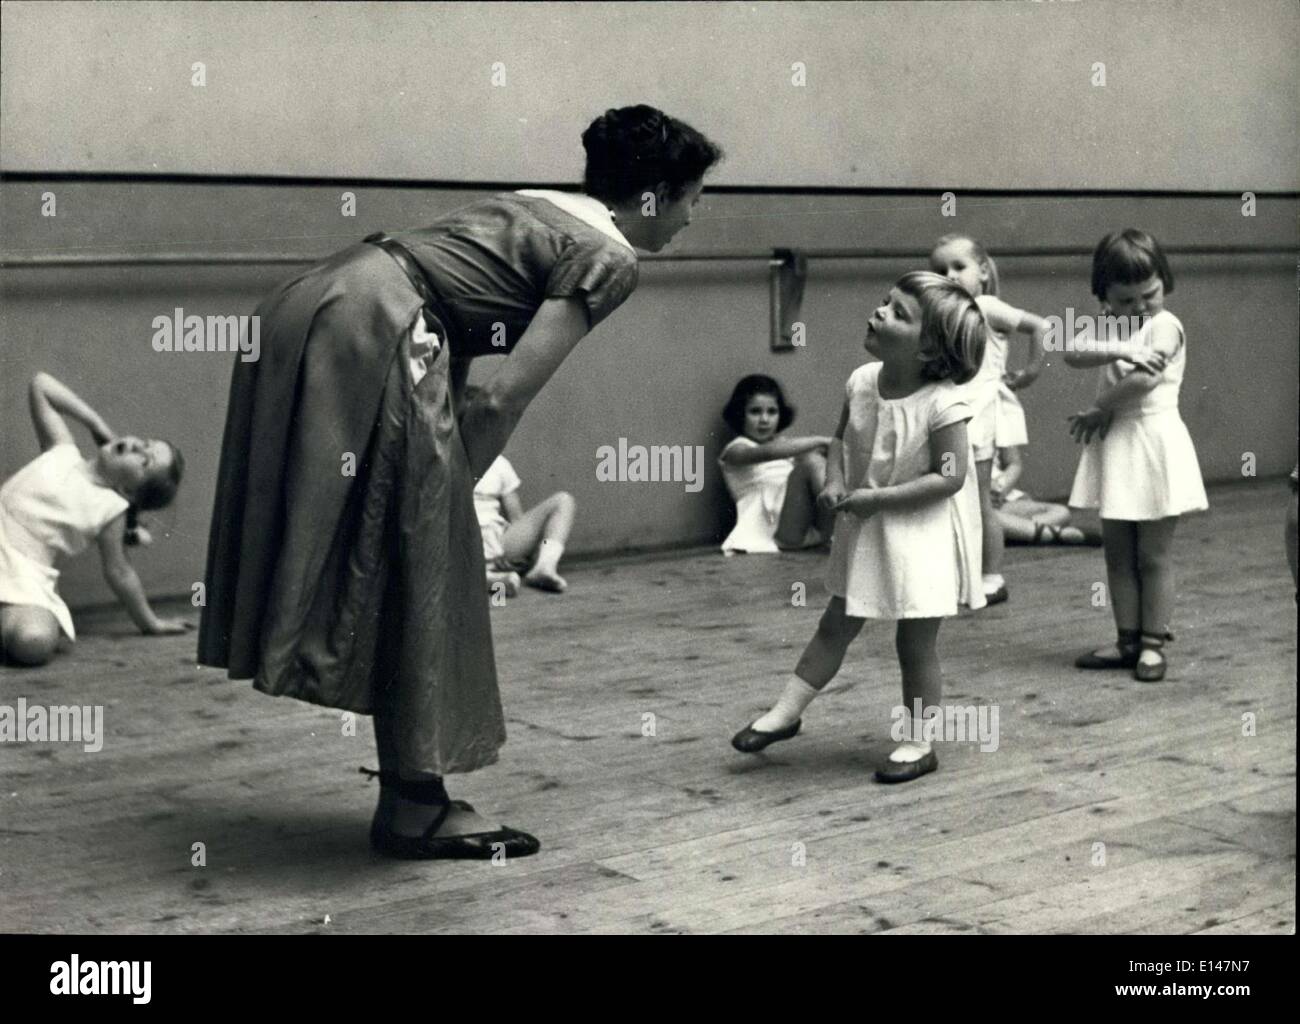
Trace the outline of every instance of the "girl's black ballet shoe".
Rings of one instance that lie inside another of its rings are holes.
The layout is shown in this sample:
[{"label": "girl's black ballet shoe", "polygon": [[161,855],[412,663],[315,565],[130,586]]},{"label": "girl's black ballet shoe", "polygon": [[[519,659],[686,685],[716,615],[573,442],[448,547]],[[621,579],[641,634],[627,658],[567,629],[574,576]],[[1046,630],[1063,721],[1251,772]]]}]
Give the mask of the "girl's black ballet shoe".
[{"label": "girl's black ballet shoe", "polygon": [[1090,652],[1076,658],[1074,664],[1076,668],[1087,670],[1134,669],[1138,663],[1138,650],[1130,652],[1124,652],[1119,656],[1099,655],[1094,652]]},{"label": "girl's black ballet shoe", "polygon": [[473,813],[473,808],[464,801],[456,800],[442,806],[433,821],[420,837],[403,836],[393,832],[377,813],[371,828],[370,838],[372,847],[378,852],[394,858],[410,860],[454,859],[475,859],[488,860],[499,854],[506,858],[530,856],[540,851],[540,842],[532,835],[507,827],[488,832],[449,836],[435,836],[452,807]]},{"label": "girl's black ballet shoe", "polygon": [[1009,592],[1005,585],[998,588],[995,592],[985,595],[986,603],[985,607],[992,607],[1000,604],[1005,603],[1009,600]]},{"label": "girl's black ballet shoe", "polygon": [[874,773],[877,782],[885,784],[901,783],[911,781],[937,769],[937,756],[931,751],[917,761],[911,762],[902,762],[888,761]]},{"label": "girl's black ballet shoe", "polygon": [[753,729],[753,723],[740,731],[732,738],[731,743],[736,750],[747,753],[757,753],[772,743],[791,738],[797,734],[801,727],[801,718],[784,729],[771,732],[764,732]]}]

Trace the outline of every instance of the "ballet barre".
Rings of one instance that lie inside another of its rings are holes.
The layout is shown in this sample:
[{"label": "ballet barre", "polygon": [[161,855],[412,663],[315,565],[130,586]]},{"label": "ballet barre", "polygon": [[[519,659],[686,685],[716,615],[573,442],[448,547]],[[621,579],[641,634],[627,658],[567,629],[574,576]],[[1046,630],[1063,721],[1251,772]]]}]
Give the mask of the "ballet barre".
[{"label": "ballet barre", "polygon": [[[0,269],[147,266],[174,266],[307,265],[325,258],[328,254],[282,253],[231,253],[167,251],[148,253],[102,251],[79,253],[35,253],[13,252],[0,254]],[[766,261],[778,263],[788,261],[786,254],[796,253],[808,260],[925,260],[929,251],[907,247],[865,247],[861,248],[782,248],[641,254],[640,263],[704,262],[715,261],[738,262]],[[1228,256],[1283,255],[1294,258],[1300,250],[1280,244],[1256,244],[1252,245],[1190,245],[1165,247],[1166,254],[1182,256]],[[1092,246],[999,246],[997,252],[998,258],[1042,258],[1092,256]]]},{"label": "ballet barre", "polygon": [[[769,269],[770,346],[773,351],[788,351],[802,346],[800,313],[807,277],[808,260],[870,260],[925,261],[929,252],[906,247],[865,247],[861,248],[787,248],[699,251],[640,255],[640,263],[732,262],[767,262]],[[172,251],[140,253],[102,251],[77,253],[0,253],[0,269],[49,269],[134,267],[310,265],[324,258],[321,254],[285,253],[229,253]],[[1277,256],[1295,260],[1300,251],[1284,245],[1255,244],[1251,245],[1190,245],[1166,247],[1169,256],[1218,257]],[[998,246],[998,259],[1035,258],[1091,258],[1092,246]]]}]

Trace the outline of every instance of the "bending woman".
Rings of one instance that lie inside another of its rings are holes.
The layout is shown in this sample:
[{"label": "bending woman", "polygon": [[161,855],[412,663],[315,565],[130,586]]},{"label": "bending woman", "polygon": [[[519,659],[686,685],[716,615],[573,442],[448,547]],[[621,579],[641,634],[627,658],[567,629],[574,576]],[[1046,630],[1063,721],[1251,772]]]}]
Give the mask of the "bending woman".
[{"label": "bending woman", "polygon": [[[199,662],[227,668],[231,678],[251,678],[260,692],[373,715],[382,789],[371,831],[372,846],[392,856],[426,859],[527,855],[540,848],[533,836],[486,821],[446,792],[442,776],[493,764],[505,739],[472,486],[502,450],[525,409],[580,339],[624,302],[637,285],[637,249],[659,251],[689,222],[706,173],[722,151],[694,129],[648,106],[609,110],[586,129],[584,195],[535,190],[493,195],[446,215],[428,227],[369,237],[282,284],[258,308],[262,334],[261,360],[235,365],[208,554],[208,596],[199,637]],[[504,353],[508,357],[473,396],[461,401],[471,359]]]}]

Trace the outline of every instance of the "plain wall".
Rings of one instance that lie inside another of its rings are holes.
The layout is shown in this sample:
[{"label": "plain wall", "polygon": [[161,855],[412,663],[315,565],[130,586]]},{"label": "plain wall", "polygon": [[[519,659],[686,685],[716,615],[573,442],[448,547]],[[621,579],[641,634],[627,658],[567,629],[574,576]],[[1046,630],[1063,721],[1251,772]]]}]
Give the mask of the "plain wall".
[{"label": "plain wall", "polygon": [[[860,345],[865,317],[899,274],[915,267],[938,235],[955,229],[981,236],[995,256],[1006,245],[1063,245],[1090,249],[1103,231],[1132,224],[1149,229],[1169,247],[1197,244],[1296,245],[1296,201],[1264,198],[1250,219],[1235,198],[958,197],[958,217],[942,217],[938,196],[846,196],[705,195],[693,223],[673,249],[885,246],[915,249],[918,260],[812,261],[802,316],[808,331],[803,349],[770,351],[766,262],[644,264],[637,293],[578,347],[530,408],[507,449],[530,503],[559,488],[574,493],[580,508],[572,552],[718,541],[730,524],[730,509],[713,461],[728,435],[717,413],[739,376],[760,371],[780,378],[800,412],[795,431],[831,433],[849,372],[868,358]],[[292,267],[0,269],[3,465],[6,477],[37,452],[24,398],[26,382],[37,369],[55,373],[101,410],[115,428],[173,439],[187,455],[188,477],[176,507],[160,515],[167,535],[135,556],[151,593],[185,593],[201,576],[233,355],[219,353],[157,353],[151,346],[153,318],[177,307],[203,316],[250,314],[263,294]],[[219,250],[330,252],[376,229],[416,225],[472,198],[474,193],[393,189],[360,190],[356,218],[341,218],[338,188],[34,183],[0,185],[0,206],[10,247],[18,251],[179,250],[220,238]],[[1167,304],[1186,325],[1190,359],[1181,402],[1207,481],[1241,479],[1244,453],[1254,453],[1259,476],[1287,472],[1296,456],[1297,314],[1293,257],[1173,257],[1176,287]],[[1064,418],[1089,404],[1098,372],[1073,370],[1056,359],[1024,397],[1031,437],[1025,485],[1042,497],[1066,495],[1078,457]],[[1088,289],[1089,257],[1001,258],[1004,298],[1041,315],[1096,311]],[[597,449],[625,437],[630,444],[704,445],[707,470],[705,489],[689,494],[682,483],[598,482]],[[69,563],[63,591],[73,605],[108,599],[93,555]],[[59,217],[39,216],[41,193],[57,195]],[[499,360],[477,361],[472,379],[483,379]]]},{"label": "plain wall", "polygon": [[[921,188],[1293,189],[1300,161],[1295,128],[1300,12],[1293,0],[1241,0],[978,3],[621,3],[599,4],[61,3],[5,2],[0,101],[4,169],[193,172],[383,177],[469,181],[576,181],[582,171],[574,138],[603,108],[652,102],[718,138],[732,155],[717,177],[723,183]],[[193,64],[202,62],[205,86],[193,86]]]},{"label": "plain wall", "polygon": [[[575,553],[717,540],[731,515],[712,461],[725,438],[717,412],[738,376],[757,371],[778,376],[802,411],[796,430],[825,433],[834,427],[845,378],[862,360],[862,323],[874,302],[946,231],[978,234],[996,255],[1007,246],[1092,246],[1106,229],[1142,225],[1170,246],[1227,243],[1297,247],[1295,199],[1261,196],[1256,217],[1242,217],[1240,193],[1296,190],[1300,163],[1295,127],[1300,8],[1290,2],[921,4],[75,4],[6,2],[0,37],[0,170],[36,172],[34,181],[0,181],[5,254],[186,251],[330,253],[377,229],[420,225],[475,196],[472,190],[419,187],[419,182],[577,182],[581,169],[580,130],[605,107],[648,101],[690,121],[719,141],[729,153],[708,184],[778,186],[766,194],[709,193],[676,249],[905,246],[916,260],[813,262],[803,312],[809,342],[791,353],[769,351],[766,262],[646,264],[638,293],[574,352],[529,411],[508,449],[530,501],[563,487],[579,499]],[[37,452],[24,401],[27,381],[37,369],[55,373],[99,407],[116,428],[171,438],[185,450],[189,474],[177,505],[160,517],[157,544],[134,555],[151,594],[186,593],[202,573],[232,355],[154,353],[151,321],[177,307],[199,315],[245,315],[289,268],[281,266],[0,270],[0,426],[6,477]],[[1190,363],[1182,404],[1208,480],[1238,479],[1244,453],[1255,453],[1259,475],[1286,472],[1296,454],[1297,315],[1293,256],[1174,258],[1177,288],[1169,303],[1188,327]],[[1091,398],[1095,376],[1056,364],[1025,395],[1032,440],[1026,483],[1043,497],[1066,493],[1077,457],[1064,418]],[[640,444],[703,444],[710,469],[703,492],[688,494],[682,484],[598,483],[596,450],[623,437]],[[1092,310],[1086,257],[1002,260],[1005,298],[1043,315]],[[58,172],[326,176],[338,182],[320,186],[58,180]],[[62,591],[74,607],[109,598],[92,555],[68,564]],[[1069,189],[1222,191],[1219,197],[1078,196]],[[859,195],[789,195],[781,190],[824,185],[867,188]],[[411,188],[349,187],[347,177],[411,180]],[[963,194],[964,189],[1043,189],[1021,197]],[[939,191],[957,192],[957,217],[941,217]],[[356,217],[341,216],[341,193],[356,192]],[[44,193],[55,194],[57,217],[41,216]],[[207,84],[194,86],[192,64],[202,61]],[[1105,63],[1105,86],[1093,85],[1095,63]],[[796,61],[806,70],[806,85],[791,82]],[[914,194],[870,194],[884,188],[925,190]]]}]

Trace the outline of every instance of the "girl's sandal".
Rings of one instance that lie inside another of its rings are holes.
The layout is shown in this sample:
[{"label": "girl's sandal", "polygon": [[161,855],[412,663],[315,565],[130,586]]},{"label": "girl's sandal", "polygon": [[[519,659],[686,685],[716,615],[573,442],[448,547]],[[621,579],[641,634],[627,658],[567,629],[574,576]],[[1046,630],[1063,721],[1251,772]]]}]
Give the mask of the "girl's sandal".
[{"label": "girl's sandal", "polygon": [[[1048,544],[1048,545],[1061,543],[1061,536],[1062,528],[1058,526],[1036,522],[1032,544],[1037,545]],[[1043,538],[1046,533],[1048,539],[1044,540]]]}]

